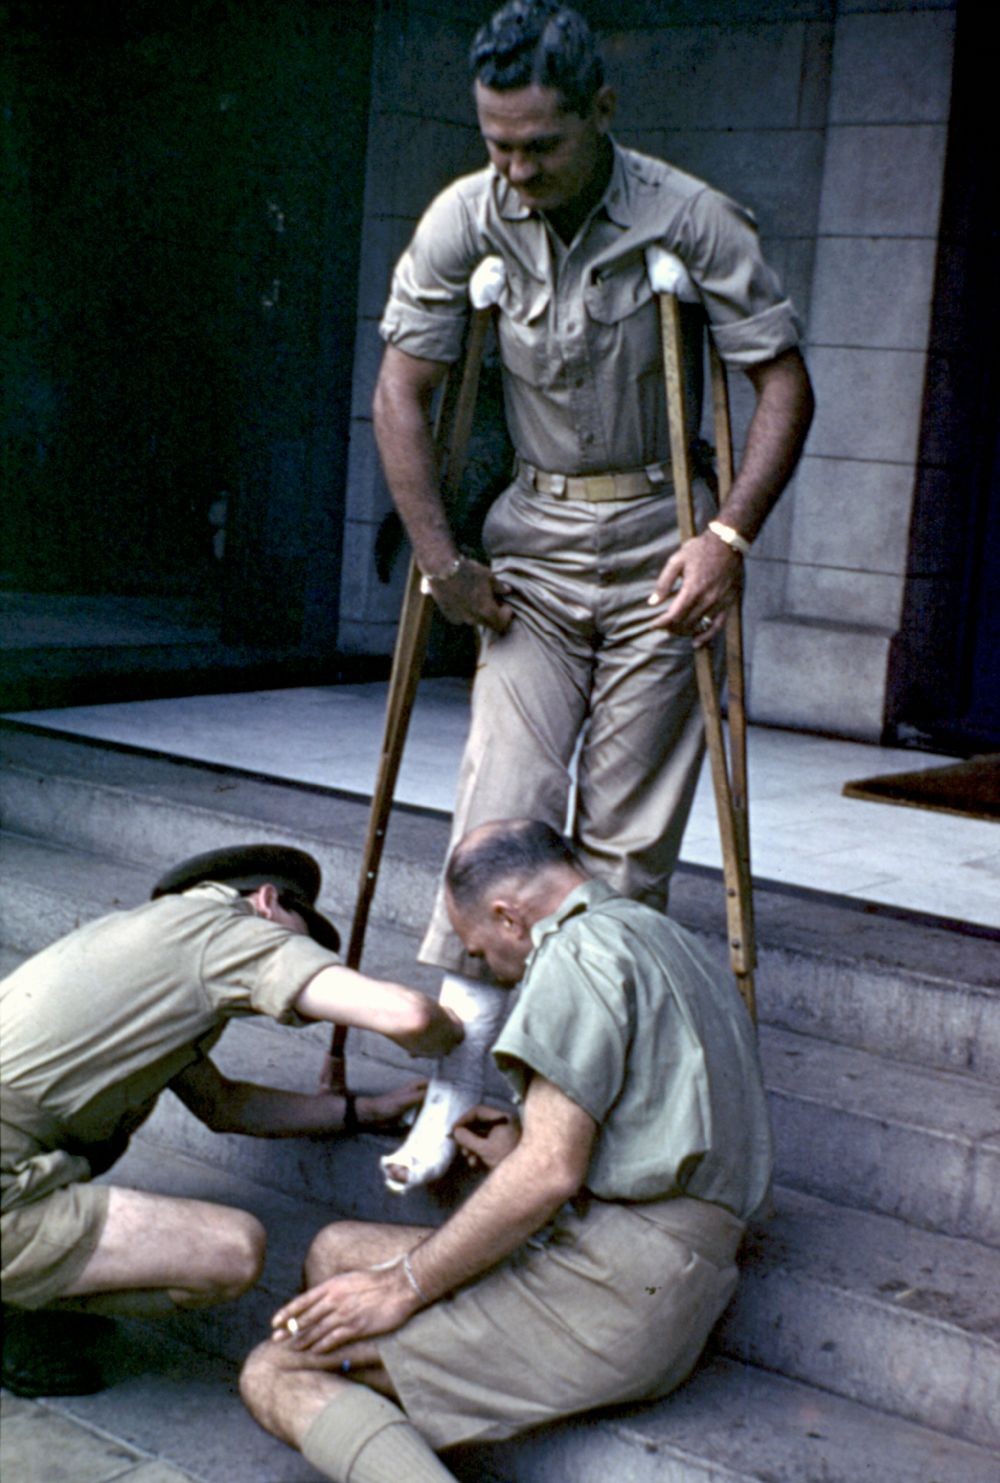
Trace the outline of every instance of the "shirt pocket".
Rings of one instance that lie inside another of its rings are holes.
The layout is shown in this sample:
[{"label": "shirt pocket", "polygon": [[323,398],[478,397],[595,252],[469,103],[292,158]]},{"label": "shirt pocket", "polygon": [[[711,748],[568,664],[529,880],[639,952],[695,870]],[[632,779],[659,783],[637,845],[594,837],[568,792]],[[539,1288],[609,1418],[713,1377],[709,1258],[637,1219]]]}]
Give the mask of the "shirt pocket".
[{"label": "shirt pocket", "polygon": [[531,385],[538,386],[546,384],[552,376],[547,349],[547,313],[551,298],[551,290],[548,284],[508,266],[504,290],[500,300],[498,339],[502,363],[506,371]]},{"label": "shirt pocket", "polygon": [[609,350],[627,364],[629,377],[647,374],[661,366],[661,348],[657,305],[651,288],[642,254],[637,255],[597,271],[584,291],[584,301],[587,314],[599,337],[610,340]]}]

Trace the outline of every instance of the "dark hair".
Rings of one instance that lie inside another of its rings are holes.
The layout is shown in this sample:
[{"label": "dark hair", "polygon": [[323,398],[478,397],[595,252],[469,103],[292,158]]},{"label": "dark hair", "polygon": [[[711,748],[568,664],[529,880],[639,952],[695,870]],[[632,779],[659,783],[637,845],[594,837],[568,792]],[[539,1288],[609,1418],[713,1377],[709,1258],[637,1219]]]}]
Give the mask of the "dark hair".
[{"label": "dark hair", "polygon": [[534,819],[501,820],[484,826],[455,846],[446,866],[445,883],[454,903],[463,911],[475,908],[499,881],[513,877],[524,880],[544,869],[558,864],[580,869],[580,864],[568,841],[550,825]]},{"label": "dark hair", "polygon": [[510,0],[477,32],[470,51],[470,63],[474,77],[483,85],[501,92],[535,84],[559,91],[566,110],[585,115],[604,80],[603,62],[589,26],[578,12],[553,0]]}]

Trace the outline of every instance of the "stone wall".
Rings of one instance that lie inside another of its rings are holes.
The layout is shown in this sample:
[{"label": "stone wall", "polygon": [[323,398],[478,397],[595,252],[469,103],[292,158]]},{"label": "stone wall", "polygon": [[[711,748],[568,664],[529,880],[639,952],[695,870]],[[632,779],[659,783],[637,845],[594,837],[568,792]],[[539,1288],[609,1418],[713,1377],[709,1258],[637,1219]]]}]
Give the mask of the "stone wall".
[{"label": "stone wall", "polygon": [[946,149],[955,17],[950,8],[844,5],[837,16],[809,326],[809,361],[819,401],[816,421],[795,486],[783,607],[756,630],[751,707],[757,720],[878,740],[885,722],[890,658],[903,610],[912,515],[919,470],[919,448]]}]

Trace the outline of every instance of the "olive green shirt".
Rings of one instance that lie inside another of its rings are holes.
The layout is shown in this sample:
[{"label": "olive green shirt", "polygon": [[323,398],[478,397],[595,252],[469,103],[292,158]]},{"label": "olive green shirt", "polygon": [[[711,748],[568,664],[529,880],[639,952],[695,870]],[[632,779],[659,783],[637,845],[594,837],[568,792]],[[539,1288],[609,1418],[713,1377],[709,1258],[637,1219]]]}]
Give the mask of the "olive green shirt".
[{"label": "olive green shirt", "polygon": [[594,880],[571,891],[557,911],[532,928],[533,950],[513,1009],[492,1053],[520,1098],[534,1072],[555,1085],[599,1124],[585,1186],[599,1198],[642,1202],[681,1194],[719,1204],[746,1221],[767,1195],[772,1165],[770,1126],[752,1022],[729,974],[714,964],[696,938],[674,921]]},{"label": "olive green shirt", "polygon": [[544,470],[573,474],[636,468],[668,459],[669,449],[658,313],[646,272],[644,249],[657,243],[682,259],[699,289],[714,341],[727,364],[741,370],[767,361],[799,343],[800,326],[792,306],[762,256],[754,220],[748,211],[693,177],[665,163],[615,144],[612,172],[605,194],[568,248],[492,166],[453,183],[429,206],[395,272],[380,331],[386,341],[414,357],[453,364],[459,357],[467,315],[469,277],[484,257],[498,254],[505,267],[505,285],[499,305],[498,330],[508,427],[517,454]]},{"label": "olive green shirt", "polygon": [[0,1082],[58,1120],[80,1144],[99,1144],[133,1130],[169,1081],[208,1050],[230,1018],[259,1012],[287,1022],[298,1020],[291,1006],[313,976],[339,959],[312,940],[257,916],[248,902],[229,886],[210,883],[87,923],[26,961],[0,984]]}]

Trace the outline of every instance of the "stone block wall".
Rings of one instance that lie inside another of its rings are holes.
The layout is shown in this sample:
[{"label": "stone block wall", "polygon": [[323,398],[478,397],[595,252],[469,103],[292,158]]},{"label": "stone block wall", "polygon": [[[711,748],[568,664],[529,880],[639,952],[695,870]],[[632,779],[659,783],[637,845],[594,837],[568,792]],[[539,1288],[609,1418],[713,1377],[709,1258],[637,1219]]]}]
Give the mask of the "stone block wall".
[{"label": "stone block wall", "polygon": [[902,616],[916,488],[950,103],[955,17],[952,8],[842,5],[836,21],[809,326],[809,359],[819,406],[791,506],[787,575],[782,609],[759,625],[750,704],[757,719],[878,741],[884,729],[890,659]]}]

